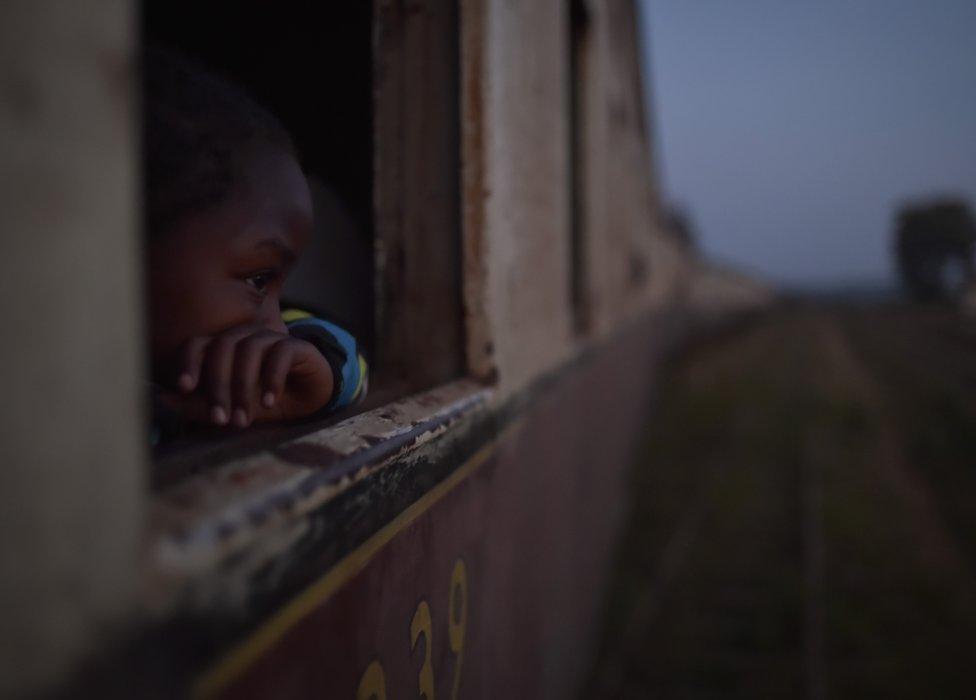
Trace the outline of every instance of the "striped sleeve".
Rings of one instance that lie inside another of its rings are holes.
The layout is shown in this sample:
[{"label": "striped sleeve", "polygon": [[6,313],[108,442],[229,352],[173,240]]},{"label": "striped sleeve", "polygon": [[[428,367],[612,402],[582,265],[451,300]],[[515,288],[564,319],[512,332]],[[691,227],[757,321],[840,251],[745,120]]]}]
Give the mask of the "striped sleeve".
[{"label": "striped sleeve", "polygon": [[326,406],[326,410],[337,410],[355,404],[365,397],[368,387],[368,365],[359,350],[356,340],[348,331],[333,323],[296,309],[290,309],[281,314],[290,334],[294,337],[310,342],[318,348],[328,360],[333,372],[334,388],[332,399]]}]

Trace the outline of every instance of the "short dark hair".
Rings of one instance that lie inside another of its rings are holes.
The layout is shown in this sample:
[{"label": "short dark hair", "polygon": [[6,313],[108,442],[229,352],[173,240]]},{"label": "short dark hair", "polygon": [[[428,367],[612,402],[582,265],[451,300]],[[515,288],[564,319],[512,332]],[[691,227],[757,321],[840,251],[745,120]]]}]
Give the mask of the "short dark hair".
[{"label": "short dark hair", "polygon": [[200,212],[227,199],[241,183],[244,161],[256,146],[267,145],[295,154],[291,138],[279,120],[256,102],[243,90],[185,57],[166,49],[150,48],[143,53],[143,136],[145,227],[150,237],[164,233],[188,214]]}]

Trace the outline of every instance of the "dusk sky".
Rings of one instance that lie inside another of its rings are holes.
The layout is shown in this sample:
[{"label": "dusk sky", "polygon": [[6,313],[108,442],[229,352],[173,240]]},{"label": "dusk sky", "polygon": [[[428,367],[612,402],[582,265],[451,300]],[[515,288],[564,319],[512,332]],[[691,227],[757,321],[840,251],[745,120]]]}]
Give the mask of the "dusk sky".
[{"label": "dusk sky", "polygon": [[655,157],[668,198],[689,210],[706,252],[718,259],[743,265],[777,282],[817,286],[894,280],[889,247],[894,211],[901,202],[939,194],[961,195],[976,205],[976,0],[641,0],[645,51],[653,69],[647,72],[656,142]]}]

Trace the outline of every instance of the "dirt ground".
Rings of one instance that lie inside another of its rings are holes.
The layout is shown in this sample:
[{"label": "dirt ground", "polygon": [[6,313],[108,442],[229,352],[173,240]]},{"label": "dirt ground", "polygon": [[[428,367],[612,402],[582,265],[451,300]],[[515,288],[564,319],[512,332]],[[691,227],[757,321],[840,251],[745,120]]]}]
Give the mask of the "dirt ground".
[{"label": "dirt ground", "polygon": [[632,476],[632,508],[607,604],[606,627],[585,697],[657,698],[854,697],[917,698],[973,697],[976,658],[976,322],[950,311],[909,308],[819,308],[802,306],[779,311],[684,348],[671,362]]}]

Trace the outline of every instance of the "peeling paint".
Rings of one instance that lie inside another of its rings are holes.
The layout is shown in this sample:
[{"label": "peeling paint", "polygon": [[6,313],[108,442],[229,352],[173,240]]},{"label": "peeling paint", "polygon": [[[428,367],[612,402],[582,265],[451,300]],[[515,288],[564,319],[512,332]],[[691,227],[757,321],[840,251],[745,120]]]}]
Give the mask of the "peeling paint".
[{"label": "peeling paint", "polygon": [[465,417],[486,406],[491,392],[473,381],[461,380],[373,411],[354,416],[338,424],[245,459],[232,461],[190,478],[159,493],[153,503],[149,539],[149,559],[145,585],[148,607],[161,613],[181,604],[236,600],[234,595],[219,596],[215,590],[239,588],[241,578],[246,578],[284,552],[294,541],[279,534],[284,531],[292,532],[306,515],[395,459],[403,459]]}]

